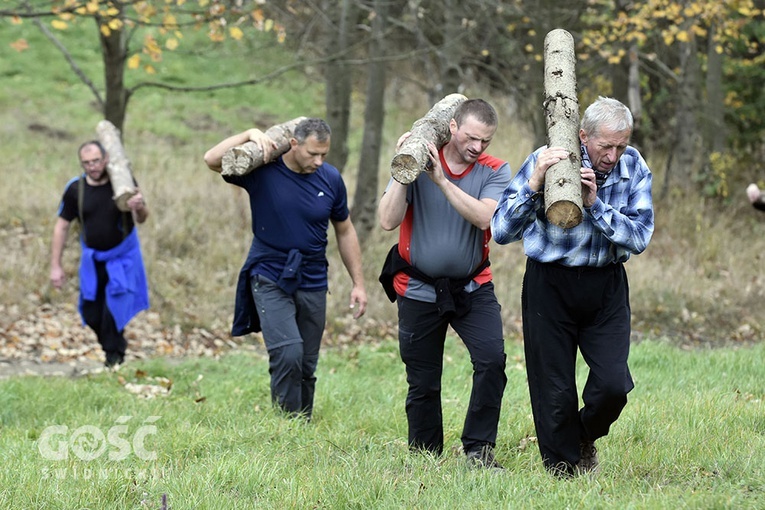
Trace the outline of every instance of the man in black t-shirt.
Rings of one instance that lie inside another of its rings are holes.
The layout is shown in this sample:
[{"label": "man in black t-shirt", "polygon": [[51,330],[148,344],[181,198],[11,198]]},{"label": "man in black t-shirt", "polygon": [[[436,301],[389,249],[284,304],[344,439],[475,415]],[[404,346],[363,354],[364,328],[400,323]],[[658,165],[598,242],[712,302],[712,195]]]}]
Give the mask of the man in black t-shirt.
[{"label": "man in black t-shirt", "polygon": [[114,194],[107,170],[109,156],[99,141],[90,141],[83,144],[78,151],[80,162],[84,172],[81,176],[71,179],[67,185],[58,212],[58,217],[53,230],[50,279],[54,287],[61,288],[66,276],[61,261],[71,222],[75,219],[80,220],[82,253],[79,272],[80,284],[79,310],[83,320],[96,334],[106,356],[106,366],[111,367],[123,363],[127,344],[123,332],[125,325],[137,313],[148,308],[148,290],[139,242],[134,226],[145,221],[150,214],[140,191],[127,201],[130,212],[120,212],[113,198]]}]

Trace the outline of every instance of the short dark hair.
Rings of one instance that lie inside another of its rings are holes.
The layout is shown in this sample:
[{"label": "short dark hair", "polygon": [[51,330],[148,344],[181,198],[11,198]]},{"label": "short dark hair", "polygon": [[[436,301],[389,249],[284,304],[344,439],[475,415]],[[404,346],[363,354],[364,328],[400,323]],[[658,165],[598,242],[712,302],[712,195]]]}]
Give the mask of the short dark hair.
[{"label": "short dark hair", "polygon": [[331,130],[328,124],[323,119],[317,118],[307,118],[298,123],[294,130],[293,137],[297,140],[299,144],[303,144],[308,137],[315,136],[319,142],[326,142],[331,136]]},{"label": "short dark hair", "polygon": [[79,148],[77,152],[78,158],[80,157],[82,150],[86,147],[91,145],[96,146],[99,150],[103,159],[106,155],[106,151],[100,141],[96,140],[91,140],[83,143]]},{"label": "short dark hair", "polygon": [[487,126],[496,127],[498,124],[498,117],[495,109],[489,103],[482,99],[470,99],[461,103],[457,108],[453,116],[458,128],[468,116],[472,116],[477,120]]}]

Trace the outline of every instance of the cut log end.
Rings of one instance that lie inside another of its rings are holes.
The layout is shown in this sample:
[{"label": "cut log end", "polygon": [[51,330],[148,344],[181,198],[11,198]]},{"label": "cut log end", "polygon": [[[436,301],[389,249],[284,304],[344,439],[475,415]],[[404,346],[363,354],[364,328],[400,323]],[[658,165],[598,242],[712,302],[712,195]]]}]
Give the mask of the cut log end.
[{"label": "cut log end", "polygon": [[128,212],[131,210],[127,204],[128,200],[137,194],[137,190],[131,189],[132,190],[127,190],[116,196],[114,198],[115,203],[118,209],[123,212]]},{"label": "cut log end", "polygon": [[546,212],[546,214],[548,221],[562,228],[567,229],[572,228],[580,224],[583,218],[583,212],[579,206],[573,202],[562,200],[564,201],[558,201],[550,205]]},{"label": "cut log end", "polygon": [[391,163],[391,175],[395,180],[404,185],[409,184],[416,179],[420,172],[420,167],[415,157],[409,154],[402,154],[395,155]]}]

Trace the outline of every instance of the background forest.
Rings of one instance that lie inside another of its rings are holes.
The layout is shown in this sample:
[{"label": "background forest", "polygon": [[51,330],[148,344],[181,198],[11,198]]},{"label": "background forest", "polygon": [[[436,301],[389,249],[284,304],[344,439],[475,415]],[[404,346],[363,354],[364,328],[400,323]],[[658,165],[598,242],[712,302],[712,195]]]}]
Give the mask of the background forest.
[{"label": "background forest", "polygon": [[[761,509],[765,500],[765,421],[762,374],[765,322],[765,215],[749,206],[743,188],[752,181],[765,185],[765,1],[449,0],[0,0],[0,151],[4,158],[0,205],[0,454],[7,469],[0,471],[0,508],[414,508]],[[629,363],[637,385],[617,426],[600,443],[601,475],[556,482],[545,472],[536,448],[520,336],[520,289],[524,260],[521,243],[492,247],[492,267],[505,325],[508,379],[496,453],[508,470],[501,475],[466,469],[458,446],[472,375],[464,346],[450,337],[444,358],[444,418],[448,451],[440,458],[410,455],[406,446],[405,374],[398,355],[395,306],[388,302],[376,280],[381,264],[397,233],[382,232],[374,220],[375,205],[388,179],[396,139],[437,100],[454,91],[493,102],[501,122],[488,152],[509,161],[514,172],[545,136],[542,115],[543,39],[552,27],[570,30],[577,44],[580,105],[600,95],[614,95],[629,105],[639,122],[634,140],[654,172],[656,231],[648,250],[628,261],[635,342]],[[222,138],[253,126],[264,128],[300,115],[325,116],[333,127],[331,162],[343,170],[360,234],[370,303],[366,317],[354,323],[346,306],[350,286],[330,233],[330,294],[315,418],[310,427],[283,418],[269,406],[268,363],[258,337],[230,338],[235,280],[251,240],[247,197],[205,167],[201,155]],[[25,361],[37,369],[75,361],[99,367],[102,354],[93,334],[81,326],[76,312],[78,245],[71,235],[63,262],[72,278],[60,292],[48,285],[51,232],[64,184],[79,172],[76,149],[105,117],[122,128],[124,145],[152,214],[139,229],[150,281],[152,308],[128,325],[128,363],[117,372],[73,371],[81,377],[8,377]],[[113,462],[114,447],[91,461],[77,456],[76,431],[146,430],[156,427],[145,443],[158,457],[149,461],[135,454]],[[44,433],[53,425],[68,427],[67,459],[53,460],[41,454]]]},{"label": "background forest", "polygon": [[[332,296],[328,338],[378,338],[395,334],[395,308],[386,301],[376,280],[380,265],[396,234],[380,232],[374,217],[377,199],[388,180],[395,139],[440,98],[451,92],[490,99],[500,112],[501,126],[489,152],[508,161],[515,172],[529,152],[546,140],[542,107],[543,43],[547,31],[561,26],[575,35],[580,103],[583,107],[598,95],[615,96],[630,106],[638,123],[633,140],[653,169],[658,228],[648,251],[629,262],[636,338],[647,334],[691,345],[759,340],[763,330],[765,286],[762,256],[763,218],[745,202],[744,185],[765,180],[765,26],[762,0],[649,2],[578,0],[572,2],[467,0],[210,1],[4,0],[0,5],[2,146],[8,163],[0,213],[3,285],[0,295],[6,323],[50,305],[59,306],[75,301],[76,281],[59,294],[47,287],[48,246],[54,211],[64,184],[76,171],[76,146],[93,135],[96,122],[105,117],[122,129],[127,154],[154,212],[141,232],[149,266],[154,317],[166,328],[203,328],[225,338],[230,318],[234,279],[250,240],[245,199],[206,170],[200,156],[221,138],[251,126],[266,127],[299,115],[325,116],[333,128],[332,163],[343,171],[352,201],[354,221],[362,237],[371,307],[363,323],[351,325],[345,308],[348,283],[336,253],[331,250]],[[492,258],[510,340],[519,338],[518,302],[523,256],[520,244],[494,248]],[[69,267],[76,268],[77,248],[69,242]]]}]

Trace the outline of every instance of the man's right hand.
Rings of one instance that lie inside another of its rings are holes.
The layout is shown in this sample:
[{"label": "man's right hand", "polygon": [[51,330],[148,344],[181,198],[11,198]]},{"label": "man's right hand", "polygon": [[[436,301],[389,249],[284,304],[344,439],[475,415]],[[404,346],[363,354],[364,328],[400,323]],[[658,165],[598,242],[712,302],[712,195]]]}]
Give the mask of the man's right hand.
[{"label": "man's right hand", "polygon": [[569,152],[565,149],[561,147],[548,147],[539,154],[532,174],[529,179],[529,186],[533,192],[538,192],[543,190],[547,170],[555,164],[569,157]]},{"label": "man's right hand", "polygon": [[247,130],[249,141],[256,143],[262,151],[263,157],[263,162],[266,163],[272,161],[272,156],[278,148],[278,144],[264,133],[264,132],[257,128],[252,128]]},{"label": "man's right hand", "polygon": [[66,279],[66,275],[62,267],[52,267],[50,275],[50,280],[52,284],[56,289],[60,289],[63,285]]}]

